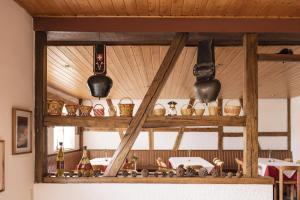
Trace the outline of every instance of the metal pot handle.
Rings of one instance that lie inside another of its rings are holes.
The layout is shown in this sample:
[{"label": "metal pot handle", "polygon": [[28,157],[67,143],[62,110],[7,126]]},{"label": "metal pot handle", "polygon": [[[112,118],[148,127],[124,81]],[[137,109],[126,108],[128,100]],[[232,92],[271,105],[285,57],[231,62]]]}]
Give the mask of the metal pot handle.
[{"label": "metal pot handle", "polygon": [[200,104],[201,106],[202,104],[203,108],[204,110],[206,106],[205,104],[200,102],[201,101],[199,101],[195,103],[193,107],[195,109],[196,109],[196,105]]},{"label": "metal pot handle", "polygon": [[124,97],[120,99],[119,104],[122,104],[122,101],[126,99],[126,100],[130,100],[131,104],[134,104],[133,100],[129,97]]},{"label": "metal pot handle", "polygon": [[163,104],[157,103],[154,105],[154,109],[156,106],[159,106],[163,108],[164,110],[165,108],[165,106],[161,105]]},{"label": "metal pot handle", "polygon": [[97,106],[101,106],[104,111],[104,106],[101,104],[94,104],[96,105],[92,108],[95,109],[96,109]]}]

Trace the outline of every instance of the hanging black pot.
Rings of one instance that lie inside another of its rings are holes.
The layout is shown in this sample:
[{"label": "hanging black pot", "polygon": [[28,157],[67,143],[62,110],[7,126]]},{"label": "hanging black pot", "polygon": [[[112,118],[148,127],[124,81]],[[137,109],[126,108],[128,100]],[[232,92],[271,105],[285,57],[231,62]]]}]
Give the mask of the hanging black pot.
[{"label": "hanging black pot", "polygon": [[98,44],[94,46],[94,75],[90,76],[87,81],[92,96],[100,98],[107,97],[113,84],[113,82],[111,78],[107,76],[106,75],[106,50],[105,45],[100,45]]},{"label": "hanging black pot", "polygon": [[214,45],[213,40],[207,40],[199,42],[198,46],[197,63],[194,67],[193,72],[194,76],[196,76],[196,82],[194,85],[197,98],[199,98],[201,102],[206,103],[213,102],[211,101],[216,101],[217,98],[221,89],[221,84],[219,80],[215,79],[215,66]]}]

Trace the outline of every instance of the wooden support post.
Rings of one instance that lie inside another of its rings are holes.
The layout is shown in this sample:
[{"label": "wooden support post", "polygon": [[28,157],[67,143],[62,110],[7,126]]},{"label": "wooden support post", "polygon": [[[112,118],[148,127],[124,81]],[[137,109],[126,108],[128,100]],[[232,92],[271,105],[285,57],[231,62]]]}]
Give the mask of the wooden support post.
[{"label": "wooden support post", "polygon": [[[223,126],[218,126],[218,150],[223,150]],[[219,115],[220,116],[224,115],[223,114],[223,99],[218,99]]]},{"label": "wooden support post", "polygon": [[43,177],[47,172],[47,129],[44,125],[44,117],[47,111],[47,51],[47,37],[46,32],[35,32],[35,182],[39,183],[43,182]]},{"label": "wooden support post", "polygon": [[[78,127],[77,130],[78,130],[79,138],[79,144],[80,150],[83,150],[83,142],[84,144],[83,139],[83,134],[84,128],[82,127]],[[81,100],[80,98],[78,102],[79,104],[80,106],[83,102],[82,98]]]},{"label": "wooden support post", "polygon": [[161,64],[139,108],[137,112],[131,121],[124,137],[119,146],[116,150],[109,165],[108,166],[103,176],[116,176],[124,161],[140,132],[145,121],[149,114],[152,110],[157,99],[161,91],[173,69],[179,56],[187,41],[188,37],[188,33],[177,33],[170,46],[168,51]]},{"label": "wooden support post", "polygon": [[287,101],[287,131],[288,137],[287,135],[288,139],[288,150],[291,151],[291,107],[290,98],[288,98]]},{"label": "wooden support post", "polygon": [[177,135],[176,140],[173,147],[173,150],[176,151],[178,150],[183,136],[184,130],[183,128],[180,128]]},{"label": "wooden support post", "polygon": [[244,112],[246,116],[246,126],[244,130],[244,149],[243,154],[244,166],[243,168],[245,177],[254,177],[258,176],[258,73],[257,50],[257,34],[245,34],[243,40],[244,53],[245,57],[244,70],[244,82],[243,101],[244,105],[243,106]]},{"label": "wooden support post", "polygon": [[154,150],[154,130],[152,129],[150,129],[148,133],[149,135],[148,134],[149,140],[149,150]]}]

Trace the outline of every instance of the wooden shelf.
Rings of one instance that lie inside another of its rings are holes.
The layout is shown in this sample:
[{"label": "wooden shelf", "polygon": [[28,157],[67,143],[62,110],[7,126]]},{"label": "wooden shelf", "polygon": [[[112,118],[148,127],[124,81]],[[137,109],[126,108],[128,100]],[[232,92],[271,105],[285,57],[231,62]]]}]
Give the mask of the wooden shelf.
[{"label": "wooden shelf", "polygon": [[[172,117],[167,116],[163,117],[148,117],[143,127],[144,128],[176,127],[197,126],[245,126],[246,122],[244,115],[240,117],[220,116],[204,116],[200,117],[196,116],[180,116]],[[80,117],[58,116],[45,116],[44,121],[44,126],[68,126],[87,127],[120,128],[127,128],[132,119],[131,117]]]},{"label": "wooden shelf", "polygon": [[134,177],[79,177],[73,178],[67,177],[69,178],[63,177],[44,177],[44,183],[154,183],[177,184],[273,184],[275,179],[266,177],[250,178],[222,178],[208,177],[204,178],[196,177],[171,177],[173,178],[167,177],[139,177],[132,178]]}]

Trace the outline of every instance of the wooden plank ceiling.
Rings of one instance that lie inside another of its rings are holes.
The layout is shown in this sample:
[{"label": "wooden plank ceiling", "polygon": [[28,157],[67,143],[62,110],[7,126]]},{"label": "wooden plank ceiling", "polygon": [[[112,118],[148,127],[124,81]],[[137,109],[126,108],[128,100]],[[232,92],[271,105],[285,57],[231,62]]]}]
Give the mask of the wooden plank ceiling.
[{"label": "wooden plank ceiling", "polygon": [[[107,46],[107,53],[108,75],[113,79],[114,83],[110,96],[117,99],[127,96],[139,99],[143,97],[153,78],[169,46],[148,45],[150,46],[135,45],[137,46]],[[48,46],[48,85],[76,97],[86,99],[91,98],[86,82],[89,76],[92,75],[92,60],[93,48],[90,46]],[[300,63],[293,62],[289,63],[275,62],[259,62],[259,97],[264,98],[283,98],[289,96],[300,96]],[[243,63],[243,54],[242,47],[216,47],[217,78],[221,81],[222,85],[221,96],[224,98],[238,98],[242,96],[243,74],[242,75]],[[188,98],[194,95],[193,85],[195,81],[192,72],[193,67],[196,62],[196,55],[197,49],[194,47],[185,47],[178,60],[175,67],[162,92],[160,98]],[[266,46],[258,48],[260,53],[277,53],[284,46]],[[289,46],[295,53],[300,54],[300,46]]]},{"label": "wooden plank ceiling", "polygon": [[226,17],[300,17],[300,0],[250,0],[174,0],[93,0],[54,0],[50,1],[34,0],[14,0],[28,11],[32,16],[195,16]]}]

